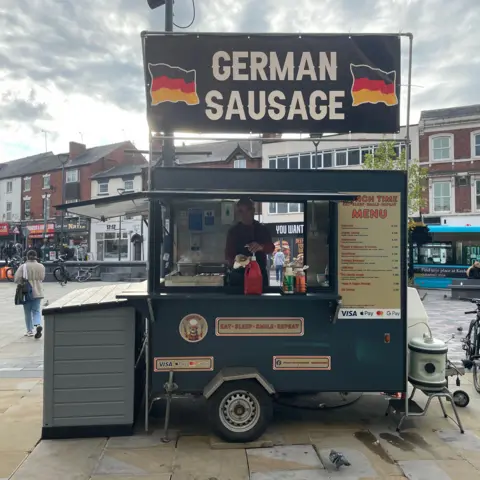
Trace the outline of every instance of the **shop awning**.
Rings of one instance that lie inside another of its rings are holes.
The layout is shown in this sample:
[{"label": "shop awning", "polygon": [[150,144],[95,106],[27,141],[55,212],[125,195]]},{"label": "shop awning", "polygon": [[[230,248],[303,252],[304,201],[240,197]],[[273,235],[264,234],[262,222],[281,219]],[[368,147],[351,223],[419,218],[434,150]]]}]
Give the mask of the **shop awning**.
[{"label": "shop awning", "polygon": [[272,202],[299,203],[307,201],[353,201],[357,196],[349,193],[331,192],[307,192],[265,191],[250,191],[252,192],[217,190],[213,191],[191,190],[170,190],[166,189],[149,192],[141,192],[114,196],[70,204],[55,206],[59,210],[64,210],[74,214],[101,220],[125,215],[132,216],[148,213],[148,204],[150,198],[158,199],[164,203],[169,203],[173,201],[199,200],[236,200],[243,197],[247,197],[256,202]]},{"label": "shop awning", "polygon": [[60,205],[54,207],[58,210],[68,211],[73,214],[104,221],[110,218],[124,216],[137,216],[148,213],[149,200],[148,193],[144,192],[137,192],[139,193],[126,194],[107,197],[98,199]]}]

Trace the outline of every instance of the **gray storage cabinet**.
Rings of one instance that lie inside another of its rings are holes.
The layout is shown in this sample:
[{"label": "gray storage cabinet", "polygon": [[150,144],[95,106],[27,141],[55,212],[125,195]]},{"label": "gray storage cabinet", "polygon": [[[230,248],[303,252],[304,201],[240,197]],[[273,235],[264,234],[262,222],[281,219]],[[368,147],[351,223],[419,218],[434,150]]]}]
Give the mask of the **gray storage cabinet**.
[{"label": "gray storage cabinet", "polygon": [[44,378],[44,412],[42,438],[64,438],[127,435],[132,434],[134,419],[135,310],[122,302],[104,305],[100,308],[86,308],[71,301],[60,310],[48,308],[44,310],[45,319]]}]

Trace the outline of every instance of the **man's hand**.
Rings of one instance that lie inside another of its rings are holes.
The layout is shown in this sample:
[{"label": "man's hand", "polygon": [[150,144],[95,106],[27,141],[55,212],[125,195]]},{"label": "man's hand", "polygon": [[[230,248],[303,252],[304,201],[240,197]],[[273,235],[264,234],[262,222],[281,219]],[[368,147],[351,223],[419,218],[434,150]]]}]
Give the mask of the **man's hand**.
[{"label": "man's hand", "polygon": [[256,253],[263,250],[263,245],[261,245],[256,242],[253,242],[247,245],[248,250],[252,253]]}]

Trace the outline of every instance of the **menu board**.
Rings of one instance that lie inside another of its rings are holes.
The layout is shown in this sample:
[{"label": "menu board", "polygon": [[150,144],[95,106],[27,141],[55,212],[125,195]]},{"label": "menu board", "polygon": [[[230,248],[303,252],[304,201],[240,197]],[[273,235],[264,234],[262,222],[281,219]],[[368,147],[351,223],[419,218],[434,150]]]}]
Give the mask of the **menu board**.
[{"label": "menu board", "polygon": [[359,196],[355,202],[339,202],[338,215],[338,291],[342,298],[343,305],[338,318],[400,318],[401,296],[401,197],[399,193],[369,193],[353,193]]}]

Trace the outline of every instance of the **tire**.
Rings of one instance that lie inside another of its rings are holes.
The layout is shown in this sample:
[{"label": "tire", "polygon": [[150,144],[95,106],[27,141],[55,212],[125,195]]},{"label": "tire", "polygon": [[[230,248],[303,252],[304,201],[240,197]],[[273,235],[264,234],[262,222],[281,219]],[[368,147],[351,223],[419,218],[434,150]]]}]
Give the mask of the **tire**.
[{"label": "tire", "polygon": [[15,281],[14,280],[15,270],[12,268],[8,268],[5,273],[6,275],[6,279],[11,282]]},{"label": "tire", "polygon": [[60,284],[64,285],[67,283],[67,279],[65,271],[61,267],[57,267],[56,269],[55,267],[53,274],[55,278]]},{"label": "tire", "polygon": [[[273,406],[271,396],[254,380],[244,380],[240,381],[226,381],[208,400],[209,418],[214,432],[225,441],[236,443],[244,443],[256,440],[265,432],[273,416]],[[234,411],[235,407],[240,410]]]},{"label": "tire", "polygon": [[[478,362],[480,362],[480,358],[473,358],[472,372],[473,376],[473,382],[475,390],[480,394],[480,371],[479,367]],[[480,333],[478,328],[478,324],[476,323],[473,328],[473,340],[472,353],[471,351],[473,357],[478,357],[480,350],[480,336],[479,338]]]},{"label": "tire", "polygon": [[469,403],[470,402],[470,398],[468,394],[464,391],[460,390],[458,390],[453,393],[453,398],[455,405],[462,408],[466,407]]}]

